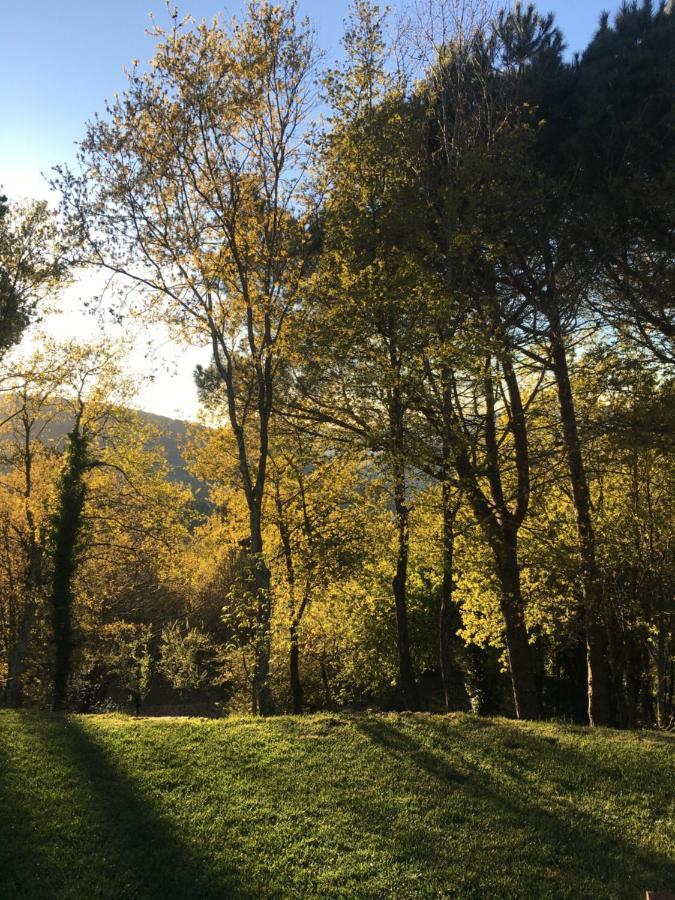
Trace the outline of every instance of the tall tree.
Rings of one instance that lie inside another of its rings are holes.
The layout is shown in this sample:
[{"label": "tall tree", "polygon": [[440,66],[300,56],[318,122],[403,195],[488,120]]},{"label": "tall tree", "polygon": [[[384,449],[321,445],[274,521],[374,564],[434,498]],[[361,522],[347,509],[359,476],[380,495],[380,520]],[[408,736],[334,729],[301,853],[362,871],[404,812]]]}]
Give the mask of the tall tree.
[{"label": "tall tree", "polygon": [[414,141],[405,96],[405,76],[393,69],[384,34],[384,15],[376,4],[362,0],[355,2],[344,40],[346,62],[327,77],[327,93],[333,112],[322,146],[322,178],[326,196],[322,211],[322,250],[315,277],[308,330],[300,339],[320,350],[300,371],[299,387],[305,414],[333,426],[334,433],[372,451],[387,471],[397,532],[396,568],[392,580],[399,664],[399,702],[407,708],[417,708],[419,700],[409,632],[407,594],[410,500],[407,414],[412,344],[415,340],[415,300],[419,287],[415,219],[417,204],[412,166]]},{"label": "tall tree", "polygon": [[500,76],[501,62],[508,48],[497,27],[478,5],[457,19],[449,14],[437,38],[433,22],[417,30],[428,66],[417,96],[426,142],[420,185],[427,207],[428,252],[427,264],[433,286],[428,292],[423,317],[426,332],[417,405],[430,427],[432,468],[448,487],[452,474],[465,494],[491,548],[501,589],[501,604],[517,715],[528,718],[538,718],[539,706],[524,611],[518,556],[518,534],[528,512],[530,496],[530,465],[526,410],[530,400],[522,396],[522,359],[517,338],[522,309],[501,291],[494,267],[494,249],[487,224],[498,211],[492,192],[519,145],[513,88]]},{"label": "tall tree", "polygon": [[520,161],[515,153],[510,166],[494,175],[501,180],[502,189],[494,193],[497,201],[493,219],[485,224],[497,253],[497,275],[501,290],[524,312],[518,328],[532,342],[528,351],[536,357],[543,345],[555,378],[563,443],[576,512],[584,600],[583,605],[587,653],[589,722],[608,725],[612,718],[602,594],[591,500],[570,373],[570,354],[584,324],[585,296],[591,285],[596,262],[581,238],[575,206],[574,171],[566,168],[557,145],[569,135],[566,111],[572,75],[562,60],[562,39],[550,16],[542,19],[531,6],[518,5],[500,17],[499,29],[504,48],[500,73],[516,102],[514,126],[523,134]]},{"label": "tall tree", "polygon": [[119,349],[114,344],[80,345],[72,342],[60,349],[65,361],[63,379],[59,387],[63,394],[58,400],[58,408],[70,426],[66,436],[62,467],[56,488],[56,501],[47,545],[50,567],[48,606],[50,610],[54,652],[52,705],[53,711],[61,711],[66,705],[74,649],[73,608],[75,596],[75,577],[80,560],[83,543],[84,513],[88,490],[87,476],[94,469],[111,464],[103,461],[101,448],[106,439],[110,421],[115,419],[115,404],[129,399],[129,384],[118,370]]},{"label": "tall tree", "polygon": [[275,379],[283,358],[285,329],[298,308],[300,283],[306,272],[310,241],[302,199],[309,123],[314,99],[314,43],[308,24],[298,21],[295,2],[278,5],[250,1],[244,18],[229,25],[178,23],[170,33],[154,32],[159,41],[151,70],[131,73],[128,90],[109,107],[107,118],[91,123],[81,149],[81,176],[63,170],[60,177],[66,206],[90,252],[91,261],[133,281],[145,293],[147,313],[167,320],[184,337],[208,341],[237,444],[240,482],[250,514],[248,547],[255,575],[258,628],[256,683],[259,712],[269,714],[273,708],[269,682],[271,584],[263,553],[262,505],[266,480]]}]

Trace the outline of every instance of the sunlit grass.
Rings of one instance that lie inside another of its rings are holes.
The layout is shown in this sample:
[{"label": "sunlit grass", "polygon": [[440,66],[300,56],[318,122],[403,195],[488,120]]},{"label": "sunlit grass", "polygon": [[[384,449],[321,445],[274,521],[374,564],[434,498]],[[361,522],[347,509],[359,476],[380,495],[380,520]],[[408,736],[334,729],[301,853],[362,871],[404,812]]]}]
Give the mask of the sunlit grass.
[{"label": "sunlit grass", "polygon": [[524,724],[464,716],[392,715],[285,717],[269,720],[130,719],[122,716],[70,717],[4,712],[0,714],[0,899],[13,898],[440,897],[641,897],[646,889],[675,888],[673,797],[675,793],[675,741],[667,736],[639,733],[597,732],[548,724]]}]

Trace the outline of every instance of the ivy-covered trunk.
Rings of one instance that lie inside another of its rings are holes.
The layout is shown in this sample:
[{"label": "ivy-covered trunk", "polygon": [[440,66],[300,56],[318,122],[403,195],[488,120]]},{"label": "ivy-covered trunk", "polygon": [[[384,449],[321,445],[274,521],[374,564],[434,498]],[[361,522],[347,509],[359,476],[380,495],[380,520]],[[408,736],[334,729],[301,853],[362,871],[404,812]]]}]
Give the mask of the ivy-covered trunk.
[{"label": "ivy-covered trunk", "polygon": [[65,464],[59,481],[58,504],[52,527],[53,562],[52,582],[49,603],[51,611],[54,647],[53,687],[52,706],[54,711],[61,711],[66,705],[68,685],[71,674],[73,646],[72,620],[73,582],[76,569],[82,523],[82,516],[86,494],[85,473],[90,464],[88,450],[88,436],[81,430],[79,418],[74,428],[69,434],[67,440]]}]

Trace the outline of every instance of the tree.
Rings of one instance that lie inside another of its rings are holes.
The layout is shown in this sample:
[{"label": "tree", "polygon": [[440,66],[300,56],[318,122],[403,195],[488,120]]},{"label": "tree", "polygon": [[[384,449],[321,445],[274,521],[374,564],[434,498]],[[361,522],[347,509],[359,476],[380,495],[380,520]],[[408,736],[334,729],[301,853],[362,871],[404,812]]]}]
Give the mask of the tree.
[{"label": "tree", "polygon": [[56,216],[43,201],[34,201],[25,205],[7,204],[5,197],[0,197],[0,359],[16,343],[36,312],[39,304],[56,291],[65,285],[68,277],[68,269],[62,248]]},{"label": "tree", "polygon": [[598,563],[603,583],[605,602],[604,615],[607,632],[612,691],[617,723],[624,727],[635,727],[638,722],[656,721],[664,728],[672,716],[673,642],[671,586],[673,582],[671,525],[666,510],[673,493],[672,451],[672,379],[663,379],[648,349],[638,349],[628,337],[621,343],[599,343],[587,350],[575,384],[585,434],[598,540]]},{"label": "tree", "polygon": [[78,225],[92,262],[130,279],[145,293],[148,313],[170,322],[183,335],[210,342],[214,369],[225,395],[230,423],[237,445],[240,483],[246,499],[249,518],[248,550],[254,567],[258,622],[256,680],[259,712],[269,714],[273,708],[268,682],[271,603],[270,575],[263,558],[262,504],[266,480],[275,379],[283,359],[284,333],[298,306],[300,285],[307,269],[311,240],[302,200],[307,150],[306,138],[314,97],[313,76],[315,57],[312,34],[307,24],[297,22],[295,2],[280,6],[250,1],[245,19],[230,26],[182,23],[168,34],[159,29],[154,33],[159,41],[151,69],[146,74],[131,73],[127,92],[110,106],[108,119],[92,122],[81,148],[82,175],[62,171],[59,181],[71,220]]},{"label": "tree", "polygon": [[187,625],[182,630],[177,622],[173,622],[163,628],[161,635],[160,658],[157,668],[160,674],[179,692],[186,692],[190,690],[197,690],[207,683],[209,674],[204,661],[210,650],[210,644],[208,636],[197,628],[193,628]]},{"label": "tree", "polygon": [[612,717],[606,639],[602,621],[602,586],[598,563],[591,499],[570,373],[570,353],[585,321],[586,296],[592,285],[596,264],[580,230],[575,190],[576,166],[567,167],[556,149],[568,137],[567,92],[573,90],[573,81],[561,58],[562,40],[550,17],[542,20],[530,9],[517,6],[500,21],[503,33],[511,36],[513,50],[505,60],[505,78],[512,80],[524,123],[531,121],[534,107],[543,127],[528,130],[520,176],[512,169],[499,194],[506,204],[494,220],[493,241],[499,249],[498,276],[502,288],[527,311],[521,327],[534,340],[535,348],[543,341],[556,383],[563,444],[576,513],[583,594],[583,609],[587,654],[588,713],[590,724],[609,724]]},{"label": "tree", "polygon": [[73,580],[81,538],[82,516],[86,494],[85,474],[93,463],[90,455],[89,436],[81,425],[81,419],[79,415],[74,426],[67,436],[64,466],[58,484],[58,503],[52,524],[52,550],[53,572],[49,602],[51,607],[55,657],[54,664],[52,710],[61,711],[66,704],[68,684],[72,670],[73,637],[72,630]]},{"label": "tree", "polygon": [[[305,705],[300,667],[305,616],[312,606],[321,603],[329,583],[340,586],[357,571],[367,555],[367,503],[363,495],[364,466],[359,454],[331,452],[322,439],[288,425],[275,433],[271,461],[269,511],[266,518],[276,535],[269,537],[270,563],[274,573],[280,600],[286,600],[291,704],[293,713],[301,713]],[[278,618],[284,608],[280,605]]]},{"label": "tree", "polygon": [[398,538],[398,545],[392,589],[397,625],[400,703],[406,708],[417,709],[419,700],[409,632],[407,598],[409,544],[408,385],[410,381],[416,304],[421,288],[417,258],[416,187],[413,175],[414,136],[408,116],[403,72],[391,72],[384,36],[384,17],[375,3],[357,1],[344,40],[347,62],[328,76],[326,86],[333,113],[321,150],[322,178],[326,194],[321,213],[321,252],[314,278],[311,302],[300,338],[304,351],[296,371],[297,414],[315,422],[323,422],[341,442],[350,442],[371,451],[373,463],[387,472]]},{"label": "tree", "polygon": [[[518,158],[522,141],[513,89],[501,75],[502,60],[510,54],[510,46],[500,32],[499,22],[491,22],[480,7],[471,7],[459,21],[447,21],[438,42],[434,43],[434,23],[429,22],[419,31],[428,68],[416,97],[425,140],[420,185],[427,207],[426,225],[429,245],[426,261],[428,284],[422,316],[426,338],[418,366],[422,373],[415,405],[426,423],[418,426],[422,450],[417,455],[426,461],[427,471],[444,484],[446,495],[454,483],[462,489],[491,547],[501,590],[501,603],[517,716],[537,719],[539,707],[526,623],[518,560],[518,535],[529,509],[531,482],[527,411],[540,384],[534,372],[531,397],[524,396],[521,383],[528,375],[518,338],[522,310],[500,288],[494,264],[495,250],[490,231],[499,203],[495,196],[504,174]],[[453,508],[448,503],[446,526],[448,557]]]},{"label": "tree", "polygon": [[104,632],[108,647],[106,661],[109,669],[116,679],[119,685],[128,695],[133,704],[136,716],[140,715],[141,706],[150,688],[153,665],[153,659],[149,648],[153,630],[147,625],[122,622],[110,623]]},{"label": "tree", "polygon": [[672,108],[675,79],[672,62],[675,45],[675,16],[665,3],[645,2],[624,3],[612,22],[603,14],[598,31],[584,52],[575,72],[576,110],[575,132],[566,143],[570,166],[576,166],[581,182],[580,212],[586,237],[595,253],[599,270],[591,300],[594,310],[614,328],[651,352],[661,363],[674,363],[675,320],[673,275],[675,255],[675,182],[675,131]]},{"label": "tree", "polygon": [[71,342],[63,350],[67,363],[67,375],[60,387],[66,396],[61,401],[72,418],[67,436],[62,468],[57,487],[56,508],[52,517],[50,546],[51,580],[49,596],[54,644],[54,660],[52,709],[61,711],[66,704],[68,684],[72,671],[73,638],[72,609],[74,598],[74,579],[82,547],[83,516],[88,487],[86,477],[88,472],[105,464],[97,452],[105,434],[109,420],[114,417],[114,402],[127,399],[129,386],[117,369],[118,348],[104,344],[83,346]]},{"label": "tree", "polygon": [[196,516],[191,492],[181,483],[174,464],[169,463],[166,446],[171,438],[145,416],[113,403],[106,403],[106,391],[97,397],[87,394],[85,412],[90,464],[83,476],[85,494],[71,580],[72,600],[71,604],[73,656],[68,703],[76,702],[85,709],[91,700],[104,700],[107,687],[105,630],[112,622],[150,626],[156,636],[170,623],[194,615],[190,607],[191,595],[180,578],[180,564],[188,542],[188,524]]},{"label": "tree", "polygon": [[2,465],[4,570],[3,597],[3,634],[7,664],[4,699],[9,706],[20,706],[24,693],[24,683],[31,639],[43,605],[48,581],[48,560],[47,543],[50,494],[56,480],[55,451],[49,432],[60,415],[59,392],[67,377],[66,360],[46,341],[45,346],[26,358],[19,358],[4,366],[0,439]]}]

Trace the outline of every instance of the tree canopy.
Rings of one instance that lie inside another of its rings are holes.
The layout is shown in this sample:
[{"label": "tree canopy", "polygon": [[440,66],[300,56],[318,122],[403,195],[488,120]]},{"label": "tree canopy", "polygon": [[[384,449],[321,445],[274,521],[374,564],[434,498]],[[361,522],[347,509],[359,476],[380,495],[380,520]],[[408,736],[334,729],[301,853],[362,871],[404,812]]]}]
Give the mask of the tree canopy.
[{"label": "tree canopy", "polygon": [[157,46],[150,67],[130,70],[127,88],[88,124],[76,168],[57,171],[61,219],[44,205],[0,206],[0,353],[16,342],[35,310],[67,277],[63,259],[109,274],[121,288],[111,303],[137,323],[162,322],[183,343],[209,342],[212,361],[194,374],[204,419],[176,441],[169,428],[130,410],[134,395],[119,348],[47,341],[32,355],[6,354],[0,393],[0,676],[8,705],[30,699],[59,709],[173,703],[270,713],[352,705],[512,714],[520,718],[561,717],[594,725],[672,727],[675,715],[673,355],[675,19],[665,4],[627,3],[602,21],[584,53],[570,60],[554,18],[520,2],[494,14],[482,3],[422,3],[395,34],[385,10],[369,0],[352,4],[341,62],[323,69],[311,24],[300,18],[295,4],[250,1],[240,19],[197,23],[189,18],[152,31]]}]

